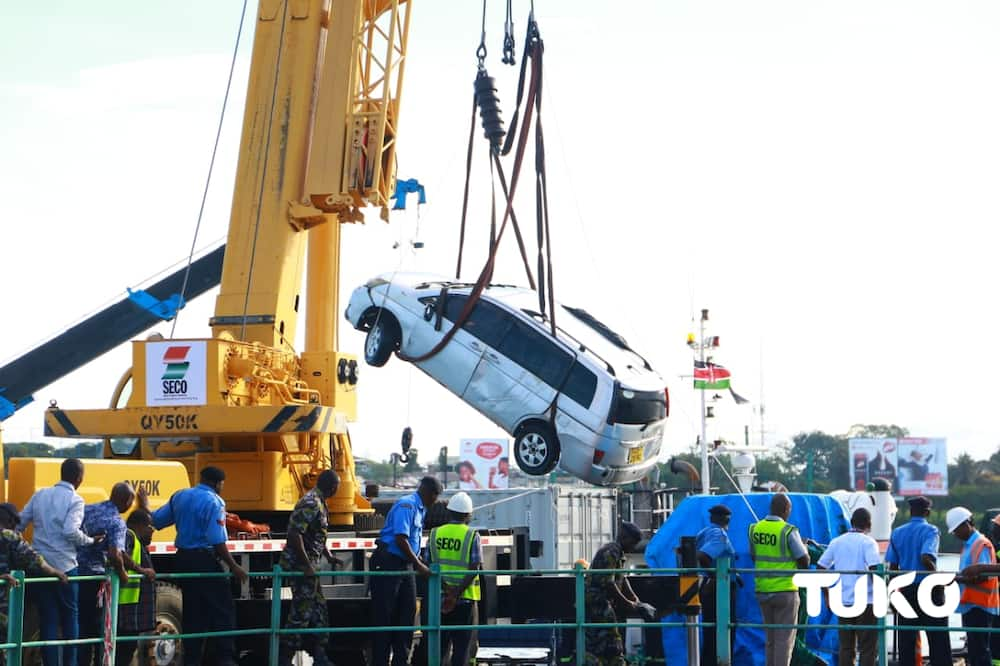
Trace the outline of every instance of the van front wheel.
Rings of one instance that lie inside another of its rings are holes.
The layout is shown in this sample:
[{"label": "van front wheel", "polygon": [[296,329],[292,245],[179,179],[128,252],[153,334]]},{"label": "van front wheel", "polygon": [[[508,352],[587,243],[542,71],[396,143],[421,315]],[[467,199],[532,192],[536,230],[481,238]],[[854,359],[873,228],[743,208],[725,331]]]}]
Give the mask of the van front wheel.
[{"label": "van front wheel", "polygon": [[529,475],[536,476],[547,474],[554,469],[559,459],[560,449],[557,437],[550,426],[542,422],[530,422],[523,425],[519,430],[515,438],[514,451],[516,461],[521,470]]}]

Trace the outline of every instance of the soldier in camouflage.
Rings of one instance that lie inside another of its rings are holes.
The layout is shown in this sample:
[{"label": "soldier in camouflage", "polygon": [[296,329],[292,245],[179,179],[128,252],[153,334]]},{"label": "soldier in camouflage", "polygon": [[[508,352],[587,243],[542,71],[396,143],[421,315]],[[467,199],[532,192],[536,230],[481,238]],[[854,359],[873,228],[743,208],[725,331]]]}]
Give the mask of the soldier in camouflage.
[{"label": "soldier in camouflage", "polygon": [[[326,500],[335,494],[339,486],[339,478],[333,470],[324,470],[317,479],[316,485],[299,500],[290,516],[286,544],[279,563],[283,570],[303,572],[304,576],[291,579],[292,601],[284,628],[291,629],[324,628],[329,625],[327,606],[316,572],[321,557],[332,558],[326,547],[328,516]],[[294,654],[308,643],[314,666],[327,666],[331,663],[326,654],[328,634],[308,634],[306,639],[300,634],[287,634],[282,636],[278,663],[283,666],[291,664]]]},{"label": "soldier in camouflage", "polygon": [[[586,622],[613,623],[618,622],[615,610],[615,604],[623,604],[633,609],[638,608],[641,603],[623,574],[591,573],[586,576],[585,587]],[[586,666],[625,666],[624,647],[621,633],[617,627],[586,629]],[[643,537],[637,525],[627,522],[620,525],[617,541],[602,546],[593,557],[590,566],[590,570],[609,569],[624,569],[626,565],[625,553],[634,550]]]},{"label": "soldier in camouflage", "polygon": [[19,514],[15,506],[9,503],[0,503],[0,580],[6,581],[0,588],[0,637],[6,639],[7,634],[9,589],[18,584],[11,574],[12,570],[21,570],[34,575],[60,578],[62,583],[69,583],[65,573],[56,570],[46,563],[43,557],[30,546],[16,530],[19,523]]}]

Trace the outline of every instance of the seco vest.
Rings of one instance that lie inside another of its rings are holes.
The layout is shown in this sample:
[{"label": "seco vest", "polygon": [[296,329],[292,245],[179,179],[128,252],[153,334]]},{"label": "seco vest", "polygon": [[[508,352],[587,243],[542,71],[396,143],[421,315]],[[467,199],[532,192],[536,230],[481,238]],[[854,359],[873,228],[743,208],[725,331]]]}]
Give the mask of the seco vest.
[{"label": "seco vest", "polygon": [[[1000,582],[996,576],[987,576],[976,582],[963,584],[961,594],[960,603],[973,605],[986,609],[1000,609]],[[978,564],[984,548],[989,550],[991,563],[996,561],[995,551],[991,541],[981,534],[978,540],[971,545],[970,552],[970,564]]]},{"label": "seco vest", "polygon": [[[432,529],[429,539],[430,560],[440,565],[443,581],[446,585],[459,586],[467,574],[463,573],[448,573],[452,571],[467,571],[472,569],[471,552],[475,531],[467,525],[451,523]],[[481,599],[480,578],[478,574],[460,596],[464,599],[476,601]]]},{"label": "seco vest", "polygon": [[[119,592],[119,605],[133,604],[138,603],[140,592],[140,579],[134,579],[130,577],[128,581],[120,585]],[[141,563],[142,545],[138,537],[131,529],[127,532],[132,535],[133,541],[133,548],[130,554],[133,561],[137,564]]]},{"label": "seco vest", "polygon": [[755,569],[789,569],[789,575],[777,573],[756,573],[755,578],[755,590],[759,593],[768,593],[794,591],[798,589],[791,579],[797,568],[795,559],[788,548],[788,536],[797,528],[784,521],[762,520],[750,526],[749,533],[750,551],[755,563]]}]

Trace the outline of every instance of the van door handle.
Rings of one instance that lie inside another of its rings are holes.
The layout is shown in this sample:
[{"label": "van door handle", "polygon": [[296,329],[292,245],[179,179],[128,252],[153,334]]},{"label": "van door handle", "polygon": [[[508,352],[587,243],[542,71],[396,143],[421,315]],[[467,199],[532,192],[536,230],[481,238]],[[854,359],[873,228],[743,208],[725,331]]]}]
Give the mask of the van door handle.
[{"label": "van door handle", "polygon": [[470,347],[475,350],[478,351],[483,351],[483,348],[481,344],[475,341],[471,341],[470,343]]},{"label": "van door handle", "polygon": [[487,359],[491,360],[491,361],[499,363],[499,356],[496,354],[491,352],[487,352],[483,355],[485,355]]}]

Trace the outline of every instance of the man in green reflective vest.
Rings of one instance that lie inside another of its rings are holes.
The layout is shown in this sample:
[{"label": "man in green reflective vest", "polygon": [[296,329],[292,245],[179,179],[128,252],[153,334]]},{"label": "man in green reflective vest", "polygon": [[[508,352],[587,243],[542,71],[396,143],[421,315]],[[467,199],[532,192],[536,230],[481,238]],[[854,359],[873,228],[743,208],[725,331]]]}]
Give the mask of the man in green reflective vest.
[{"label": "man in green reflective vest", "polygon": [[[797,528],[787,522],[791,512],[791,503],[787,495],[779,493],[773,496],[770,505],[770,514],[750,527],[749,538],[751,556],[758,571],[755,575],[755,589],[764,624],[794,624],[797,620],[799,601],[797,586],[793,583],[792,578],[796,570],[808,568],[810,562],[808,552],[799,535]],[[796,628],[766,629],[765,666],[789,666],[795,641]],[[759,570],[783,570],[772,573],[760,573]]]},{"label": "man in green reflective vest", "polygon": [[[151,513],[143,508],[137,508],[129,516],[126,522],[127,530],[122,558],[127,572],[141,574],[141,579],[131,578],[119,587],[118,636],[137,636],[155,633],[156,624],[156,593],[155,574],[147,548],[154,532]],[[117,643],[115,666],[127,666],[132,663],[133,656],[138,649],[140,655],[145,655],[148,650],[148,642],[127,641]],[[137,663],[144,664],[147,660],[141,657]],[[140,496],[145,493],[140,488]],[[143,496],[140,503],[146,502]]]},{"label": "man in green reflective vest", "polygon": [[[428,543],[429,560],[440,566],[443,587],[442,612],[442,625],[447,626],[478,624],[478,602],[481,597],[479,574],[474,573],[482,568],[482,554],[479,536],[469,525],[474,509],[472,499],[466,492],[457,492],[446,505],[450,515],[450,522],[431,531]],[[441,644],[442,654],[446,654],[449,643],[452,649],[451,666],[468,666],[473,630],[442,630]],[[445,663],[440,658],[436,663]],[[456,573],[464,571],[471,573]]]}]

